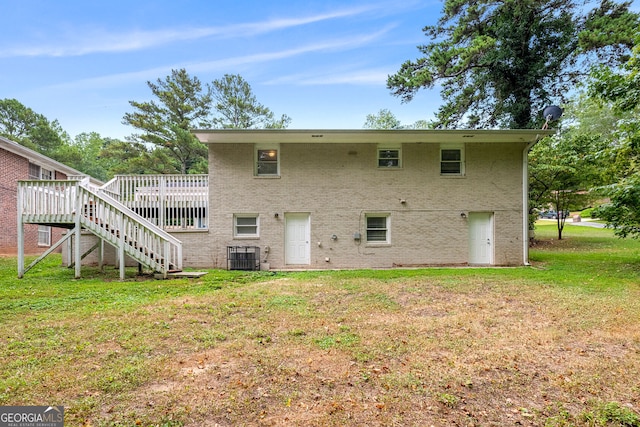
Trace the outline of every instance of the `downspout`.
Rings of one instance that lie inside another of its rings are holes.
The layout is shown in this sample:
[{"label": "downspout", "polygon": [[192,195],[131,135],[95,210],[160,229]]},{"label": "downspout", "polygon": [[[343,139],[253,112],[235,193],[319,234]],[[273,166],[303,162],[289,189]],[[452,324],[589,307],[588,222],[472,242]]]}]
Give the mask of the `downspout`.
[{"label": "downspout", "polygon": [[528,156],[529,152],[539,141],[542,137],[536,134],[536,138],[531,142],[527,144],[523,151],[522,164],[522,171],[523,175],[522,177],[523,217],[523,265],[530,266],[529,259],[529,230],[528,226],[529,206],[528,187],[529,183],[528,176]]}]

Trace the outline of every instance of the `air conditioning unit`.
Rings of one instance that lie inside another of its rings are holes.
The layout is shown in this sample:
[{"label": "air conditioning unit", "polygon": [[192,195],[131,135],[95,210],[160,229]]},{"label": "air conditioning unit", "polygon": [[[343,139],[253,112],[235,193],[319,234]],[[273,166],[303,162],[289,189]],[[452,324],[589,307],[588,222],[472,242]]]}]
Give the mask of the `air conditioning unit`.
[{"label": "air conditioning unit", "polygon": [[260,248],[256,246],[228,246],[227,249],[228,270],[242,270],[255,271],[260,270]]}]

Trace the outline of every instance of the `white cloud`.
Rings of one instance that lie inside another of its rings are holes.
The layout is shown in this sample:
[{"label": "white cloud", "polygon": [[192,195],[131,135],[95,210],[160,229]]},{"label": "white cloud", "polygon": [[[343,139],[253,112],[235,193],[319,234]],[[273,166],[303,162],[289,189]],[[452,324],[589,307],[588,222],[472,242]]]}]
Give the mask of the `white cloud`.
[{"label": "white cloud", "polygon": [[[390,26],[371,34],[363,34],[358,36],[341,39],[330,40],[289,49],[227,58],[218,60],[202,62],[177,64],[124,73],[120,73],[78,80],[50,86],[49,89],[94,89],[100,87],[113,87],[135,82],[154,80],[159,76],[168,75],[172,69],[186,68],[189,73],[210,72],[220,70],[226,70],[239,66],[263,63],[280,60],[315,52],[328,51],[348,50],[372,43],[389,31]],[[359,79],[363,82],[367,81],[372,82],[374,78],[373,74],[367,76],[361,73]],[[315,83],[308,82],[307,84],[329,84],[325,77],[326,83],[319,83],[320,79]],[[355,74],[350,80],[356,81]],[[335,75],[334,79],[339,78]]]},{"label": "white cloud", "polygon": [[120,31],[111,33],[84,29],[76,34],[69,34],[60,40],[51,41],[47,43],[30,46],[22,46],[7,48],[0,48],[0,57],[30,57],[41,56],[56,57],[79,56],[97,53],[111,53],[133,51],[156,47],[173,43],[200,39],[208,37],[231,38],[247,37],[328,20],[344,18],[358,15],[376,8],[369,6],[339,10],[332,12],[303,17],[275,19],[262,22],[244,23],[218,27],[184,28],[145,31],[139,30],[124,33]]},{"label": "white cloud", "polygon": [[327,74],[316,74],[312,75],[304,74],[295,74],[284,76],[264,82],[264,84],[281,84],[305,86],[334,85],[338,84],[361,85],[385,85],[388,75],[392,73],[388,70],[378,69],[367,69],[351,71],[340,71]]}]

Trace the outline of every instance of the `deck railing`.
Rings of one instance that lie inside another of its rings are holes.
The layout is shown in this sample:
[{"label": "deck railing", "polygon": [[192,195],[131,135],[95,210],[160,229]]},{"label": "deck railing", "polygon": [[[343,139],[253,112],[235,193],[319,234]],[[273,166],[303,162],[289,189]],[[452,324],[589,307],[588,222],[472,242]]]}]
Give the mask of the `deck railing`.
[{"label": "deck railing", "polygon": [[99,194],[84,186],[78,181],[19,181],[18,186],[18,211],[24,223],[69,224],[80,222],[81,226],[88,229],[117,247],[123,248],[127,254],[158,271],[165,272],[172,269],[180,270],[182,266],[182,247],[180,241],[129,209],[119,202],[104,194]]},{"label": "deck railing", "polygon": [[116,199],[133,211],[150,221],[161,228],[171,231],[184,230],[203,230],[208,228],[209,196],[208,175],[118,175],[102,187],[101,192]]},{"label": "deck railing", "polygon": [[74,215],[76,208],[76,197],[78,185],[78,181],[34,180],[18,181],[18,212],[22,213],[24,222],[35,223],[42,223],[73,222]]}]

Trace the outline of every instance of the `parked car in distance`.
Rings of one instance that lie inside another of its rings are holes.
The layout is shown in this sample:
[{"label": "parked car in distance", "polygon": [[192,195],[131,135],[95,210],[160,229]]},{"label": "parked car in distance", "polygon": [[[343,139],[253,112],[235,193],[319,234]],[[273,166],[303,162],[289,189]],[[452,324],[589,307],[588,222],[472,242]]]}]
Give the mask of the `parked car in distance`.
[{"label": "parked car in distance", "polygon": [[[558,214],[557,212],[552,210],[547,210],[549,211],[541,211],[539,214],[539,218],[544,219],[556,219],[558,218]],[[560,212],[560,218],[565,218],[569,216],[570,212],[567,210]]]}]

